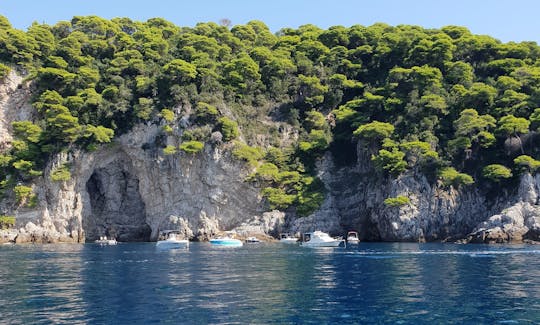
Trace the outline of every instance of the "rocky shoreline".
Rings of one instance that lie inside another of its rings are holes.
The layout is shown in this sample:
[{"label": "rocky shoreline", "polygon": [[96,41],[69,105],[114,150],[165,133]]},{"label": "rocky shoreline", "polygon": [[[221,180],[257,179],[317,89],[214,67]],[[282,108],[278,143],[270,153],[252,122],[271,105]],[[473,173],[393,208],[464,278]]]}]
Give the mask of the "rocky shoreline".
[{"label": "rocky shoreline", "polygon": [[[362,241],[378,241],[488,243],[535,242],[540,239],[540,175],[522,174],[517,189],[502,189],[496,197],[489,198],[475,187],[455,188],[430,183],[422,174],[408,172],[395,179],[389,179],[375,173],[369,154],[360,142],[357,147],[357,162],[351,166],[337,167],[329,151],[318,163],[317,169],[326,189],[326,197],[320,209],[309,216],[300,218],[291,211],[266,211],[257,183],[246,181],[251,168],[233,157],[227,144],[209,143],[196,155],[183,153],[172,156],[162,156],[158,142],[175,145],[174,138],[160,138],[160,125],[150,123],[139,125],[110,144],[91,152],[74,151],[59,154],[51,160],[33,189],[38,199],[35,208],[18,207],[9,195],[0,201],[0,212],[17,217],[14,229],[0,231],[0,242],[33,243],[79,242],[91,241],[104,235],[114,237],[121,241],[155,241],[159,231],[165,229],[179,229],[190,239],[205,240],[225,230],[247,235],[275,236],[282,231],[295,233],[319,230],[340,236],[353,229],[359,231]],[[10,122],[31,118],[35,114],[28,102],[29,90],[21,78],[12,72],[0,89],[0,131],[3,146],[11,141]],[[66,163],[71,166],[71,180],[59,182],[51,181],[49,176],[54,169]],[[385,206],[384,198],[404,196],[411,202],[398,207]]]}]

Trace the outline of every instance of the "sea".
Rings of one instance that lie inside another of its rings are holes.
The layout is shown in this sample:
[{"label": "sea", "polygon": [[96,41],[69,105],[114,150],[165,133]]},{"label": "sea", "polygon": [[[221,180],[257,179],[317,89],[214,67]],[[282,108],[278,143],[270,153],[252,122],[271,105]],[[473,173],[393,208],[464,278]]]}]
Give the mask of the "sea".
[{"label": "sea", "polygon": [[214,247],[207,243],[191,243],[188,249],[157,250],[154,243],[120,243],[114,246],[91,244],[0,245],[0,324],[536,324],[540,323],[540,245],[485,245],[422,243],[362,243],[344,248],[307,248],[292,244],[271,243],[245,244],[242,248]]}]

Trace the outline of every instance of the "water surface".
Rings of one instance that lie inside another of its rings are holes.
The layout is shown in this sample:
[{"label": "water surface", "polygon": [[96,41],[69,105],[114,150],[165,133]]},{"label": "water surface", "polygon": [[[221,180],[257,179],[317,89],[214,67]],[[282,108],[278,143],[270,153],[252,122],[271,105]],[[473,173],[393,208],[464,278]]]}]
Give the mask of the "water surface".
[{"label": "water surface", "polygon": [[83,245],[0,245],[0,322],[11,324],[60,324],[91,323],[137,324],[158,323],[181,324],[263,324],[391,323],[400,324],[444,323],[467,324],[531,324],[540,322],[540,247],[525,245],[490,246],[484,245],[363,243],[344,249],[313,249],[284,244],[252,244],[239,248],[215,248],[206,243],[192,243],[188,250],[159,251],[153,243],[120,244],[115,246]]}]

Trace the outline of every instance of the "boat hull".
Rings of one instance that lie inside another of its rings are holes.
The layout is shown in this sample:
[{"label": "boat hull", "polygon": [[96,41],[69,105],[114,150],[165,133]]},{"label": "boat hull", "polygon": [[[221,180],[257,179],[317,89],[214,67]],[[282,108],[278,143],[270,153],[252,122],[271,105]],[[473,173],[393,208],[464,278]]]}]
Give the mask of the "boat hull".
[{"label": "boat hull", "polygon": [[117,243],[117,241],[113,239],[109,240],[96,240],[95,243],[101,245],[116,245]]},{"label": "boat hull", "polygon": [[283,238],[279,240],[280,243],[293,244],[297,243],[298,241],[298,239],[296,238]]},{"label": "boat hull", "polygon": [[337,241],[321,242],[317,242],[313,243],[309,242],[303,242],[302,241],[301,246],[308,247],[315,247],[313,248],[320,247],[339,247],[345,244],[343,240],[335,240]]},{"label": "boat hull", "polygon": [[243,245],[242,241],[236,239],[223,239],[217,238],[219,239],[210,239],[209,243],[215,246],[234,247],[244,246]]},{"label": "boat hull", "polygon": [[185,248],[189,247],[189,241],[187,240],[177,240],[173,241],[169,240],[162,240],[164,241],[159,241],[156,243],[156,247],[160,249],[174,249]]}]

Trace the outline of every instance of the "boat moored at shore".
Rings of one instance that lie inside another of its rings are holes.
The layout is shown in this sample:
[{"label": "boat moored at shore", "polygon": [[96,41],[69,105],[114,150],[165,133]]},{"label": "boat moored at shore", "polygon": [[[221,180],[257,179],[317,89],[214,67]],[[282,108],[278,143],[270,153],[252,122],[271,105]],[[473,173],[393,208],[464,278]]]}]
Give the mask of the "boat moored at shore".
[{"label": "boat moored at shore", "polygon": [[284,243],[297,243],[299,239],[293,236],[288,233],[281,233],[280,235],[279,242]]},{"label": "boat moored at shore", "polygon": [[117,243],[116,239],[113,238],[109,239],[105,236],[100,236],[100,238],[96,240],[95,241],[96,244],[103,245],[116,245]]},{"label": "boat moored at shore", "polygon": [[213,238],[209,240],[210,244],[215,246],[232,247],[238,247],[243,246],[243,244],[241,240],[232,238],[227,236],[222,236],[224,237],[219,237]]},{"label": "boat moored at shore", "polygon": [[179,239],[180,232],[173,230],[164,230],[166,231],[161,231],[158,237],[158,241],[156,243],[156,248],[163,249],[168,249],[189,248],[189,240],[185,239]]},{"label": "boat moored at shore", "polygon": [[348,244],[358,244],[360,241],[358,234],[358,232],[354,231],[349,231],[347,234],[346,240]]},{"label": "boat moored at shore", "polygon": [[336,247],[345,246],[345,240],[331,237],[328,234],[321,231],[316,231],[309,233],[304,233],[302,237],[302,241],[300,245],[306,247]]}]

